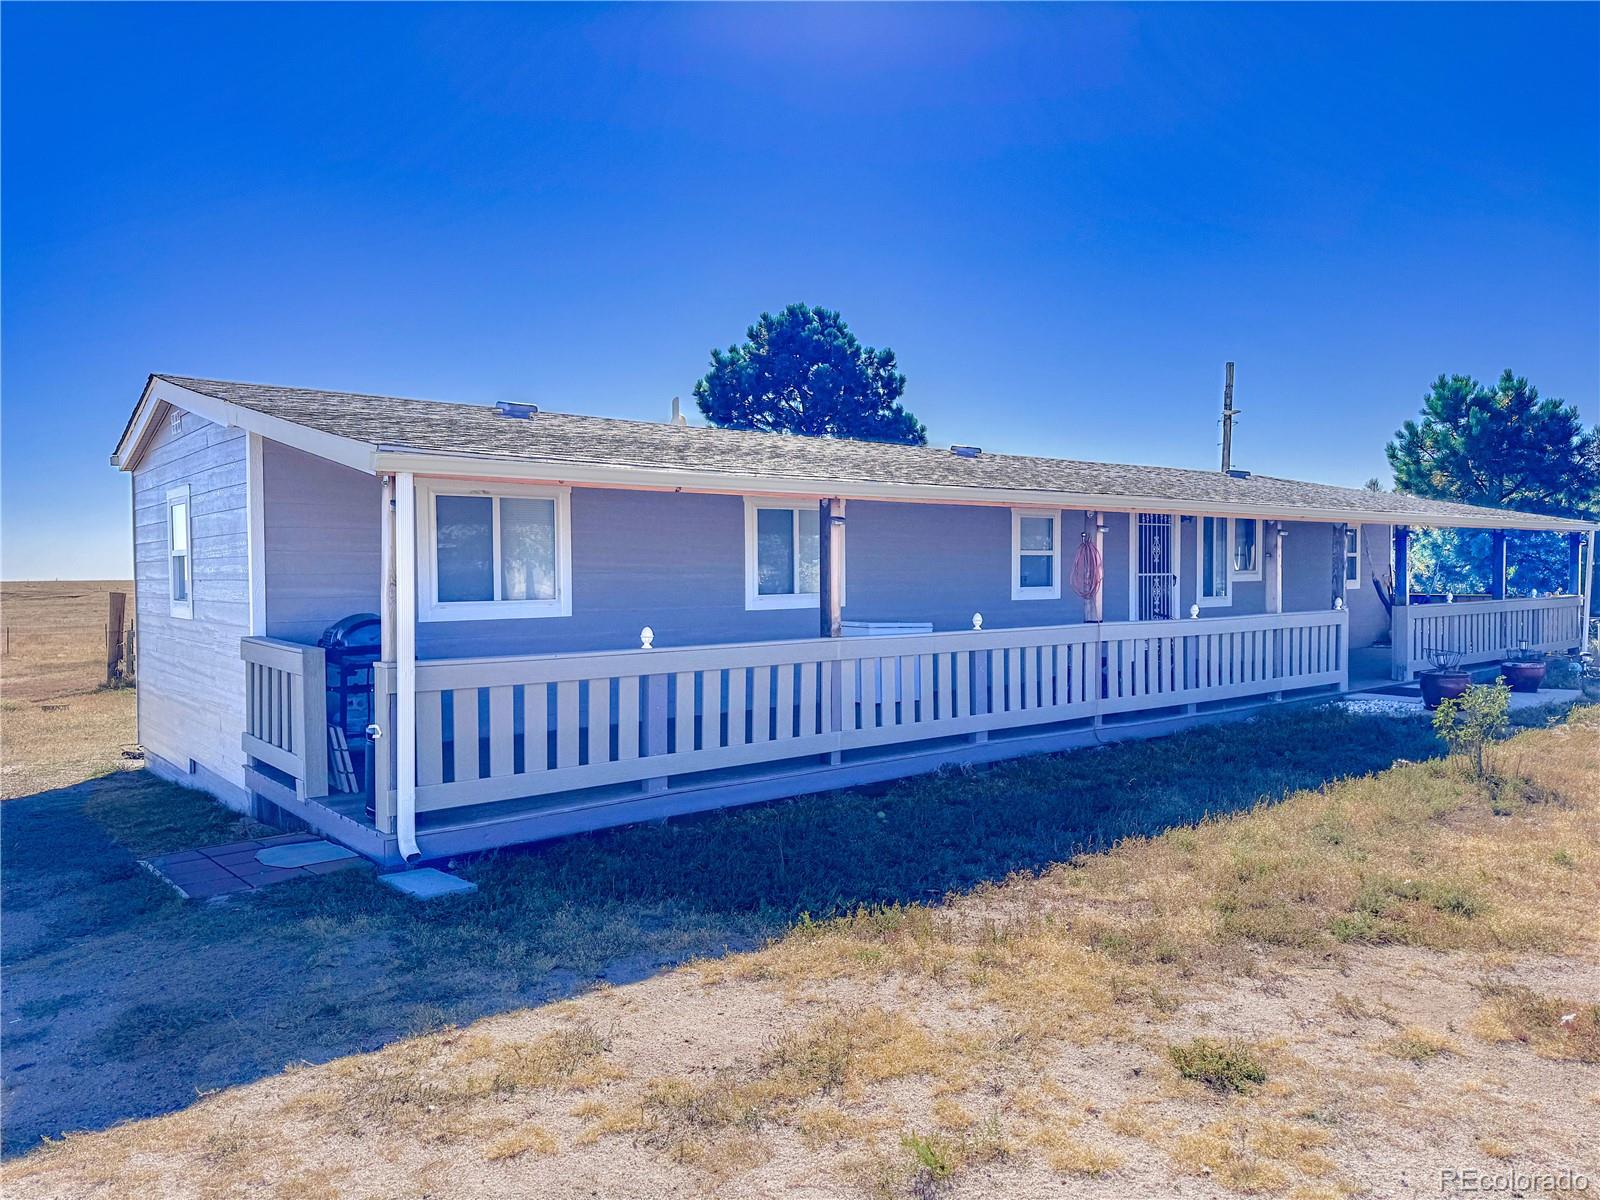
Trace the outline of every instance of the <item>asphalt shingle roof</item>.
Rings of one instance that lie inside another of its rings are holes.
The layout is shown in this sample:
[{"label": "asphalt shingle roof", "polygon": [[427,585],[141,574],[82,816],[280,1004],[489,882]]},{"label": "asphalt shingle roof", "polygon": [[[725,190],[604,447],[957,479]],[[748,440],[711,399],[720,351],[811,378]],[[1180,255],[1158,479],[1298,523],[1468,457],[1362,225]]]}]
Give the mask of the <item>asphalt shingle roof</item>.
[{"label": "asphalt shingle roof", "polygon": [[[374,447],[555,464],[585,464],[864,484],[897,484],[1133,498],[1155,502],[1213,503],[1288,515],[1299,509],[1369,514],[1376,520],[1412,515],[1420,523],[1449,524],[1449,517],[1485,519],[1497,510],[1394,493],[1382,493],[1255,474],[1242,479],[1211,471],[1011,455],[988,451],[969,459],[943,449],[655,423],[543,411],[529,420],[510,419],[488,406],[159,375],[160,379],[222,401]],[[1571,523],[1523,515],[1517,523],[1525,527]]]}]

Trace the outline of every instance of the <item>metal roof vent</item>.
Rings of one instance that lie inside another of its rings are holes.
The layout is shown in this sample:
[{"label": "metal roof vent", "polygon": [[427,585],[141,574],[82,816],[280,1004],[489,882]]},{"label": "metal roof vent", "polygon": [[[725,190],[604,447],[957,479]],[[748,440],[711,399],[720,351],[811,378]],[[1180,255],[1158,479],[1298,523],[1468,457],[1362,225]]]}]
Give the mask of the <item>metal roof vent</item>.
[{"label": "metal roof vent", "polygon": [[502,416],[515,419],[530,419],[538,413],[538,406],[534,404],[503,400],[496,403],[495,407]]},{"label": "metal roof vent", "polygon": [[957,457],[968,458],[976,458],[980,456],[982,452],[981,447],[966,445],[952,445],[949,451]]},{"label": "metal roof vent", "polygon": [[1231,478],[1240,479],[1247,479],[1251,477],[1251,472],[1243,469],[1233,468],[1226,472]]}]

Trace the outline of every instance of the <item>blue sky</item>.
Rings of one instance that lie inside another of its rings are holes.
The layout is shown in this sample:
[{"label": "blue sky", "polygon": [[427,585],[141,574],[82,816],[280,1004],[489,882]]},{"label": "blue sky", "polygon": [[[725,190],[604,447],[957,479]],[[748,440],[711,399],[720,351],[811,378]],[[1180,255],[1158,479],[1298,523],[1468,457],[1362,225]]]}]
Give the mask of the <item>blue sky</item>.
[{"label": "blue sky", "polygon": [[658,419],[759,312],[796,299],[839,308],[865,343],[893,346],[910,381],[906,399],[934,439],[1011,451],[1213,467],[1223,360],[1238,361],[1238,463],[1259,471],[1355,484],[1385,471],[1381,446],[1441,370],[1492,376],[1510,365],[1596,419],[1600,386],[1600,7],[1578,6],[755,7],[7,6],[3,14],[3,575],[7,578],[124,576],[129,569],[128,486],[106,458],[150,370],[482,402],[523,397],[555,409]]}]

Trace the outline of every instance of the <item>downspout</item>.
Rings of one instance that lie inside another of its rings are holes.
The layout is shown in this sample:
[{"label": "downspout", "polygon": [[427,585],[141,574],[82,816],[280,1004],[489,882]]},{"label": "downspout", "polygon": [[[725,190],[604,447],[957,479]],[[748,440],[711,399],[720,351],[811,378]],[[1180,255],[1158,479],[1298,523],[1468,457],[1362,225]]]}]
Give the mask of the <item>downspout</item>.
[{"label": "downspout", "polygon": [[415,702],[416,662],[416,500],[414,473],[404,470],[395,475],[396,522],[395,543],[396,580],[395,621],[396,701],[396,835],[400,854],[409,865],[422,858],[415,837],[416,765],[416,725]]}]

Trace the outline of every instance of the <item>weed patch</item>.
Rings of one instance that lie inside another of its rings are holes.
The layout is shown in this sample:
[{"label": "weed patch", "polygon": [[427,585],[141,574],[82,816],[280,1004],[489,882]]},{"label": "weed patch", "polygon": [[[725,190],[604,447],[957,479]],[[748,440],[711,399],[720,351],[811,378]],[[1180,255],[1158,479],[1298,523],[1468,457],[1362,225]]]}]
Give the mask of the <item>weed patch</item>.
[{"label": "weed patch", "polygon": [[1247,1045],[1237,1042],[1222,1042],[1211,1039],[1198,1038],[1186,1043],[1168,1045],[1168,1056],[1183,1077],[1203,1084],[1215,1091],[1247,1093],[1267,1080],[1267,1070],[1254,1051]]}]

